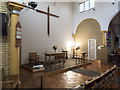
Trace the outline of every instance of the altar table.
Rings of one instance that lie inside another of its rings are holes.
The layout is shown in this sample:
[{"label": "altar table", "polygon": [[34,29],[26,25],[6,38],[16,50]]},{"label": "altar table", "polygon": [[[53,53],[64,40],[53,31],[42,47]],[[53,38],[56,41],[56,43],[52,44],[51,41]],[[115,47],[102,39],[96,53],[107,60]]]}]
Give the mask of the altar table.
[{"label": "altar table", "polygon": [[[58,53],[45,53],[45,60],[51,60],[51,57],[54,56],[55,56],[55,60],[57,56],[62,57],[60,58],[65,58],[65,52],[60,52]],[[48,59],[46,58],[49,57]]]}]

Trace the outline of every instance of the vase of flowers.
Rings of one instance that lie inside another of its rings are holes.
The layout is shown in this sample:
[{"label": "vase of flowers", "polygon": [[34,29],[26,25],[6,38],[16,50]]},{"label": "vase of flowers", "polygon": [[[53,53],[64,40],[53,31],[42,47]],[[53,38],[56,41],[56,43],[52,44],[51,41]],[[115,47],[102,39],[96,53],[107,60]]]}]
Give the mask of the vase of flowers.
[{"label": "vase of flowers", "polygon": [[57,47],[55,44],[53,47],[55,53],[56,53]]},{"label": "vase of flowers", "polygon": [[76,50],[79,50],[80,48],[80,46],[76,47]]}]

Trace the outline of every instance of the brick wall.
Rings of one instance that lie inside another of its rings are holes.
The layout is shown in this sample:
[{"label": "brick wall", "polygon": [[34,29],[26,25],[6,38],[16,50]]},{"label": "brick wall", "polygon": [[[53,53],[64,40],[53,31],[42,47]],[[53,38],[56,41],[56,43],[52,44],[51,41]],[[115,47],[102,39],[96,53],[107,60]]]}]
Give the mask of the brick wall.
[{"label": "brick wall", "polygon": [[3,43],[0,45],[0,47],[2,50],[1,49],[0,53],[3,53],[1,54],[2,58],[2,68],[4,68],[5,72],[5,74],[9,74],[10,68],[10,31],[8,26],[7,31],[7,36],[2,36],[1,42]]},{"label": "brick wall", "polygon": [[7,3],[5,3],[5,0],[0,0],[0,13],[6,13],[7,14],[9,12],[7,8]]},{"label": "brick wall", "polygon": [[[10,68],[10,24],[7,28],[8,35],[3,37],[4,36],[0,37],[0,68],[4,68],[6,74],[9,74]],[[0,0],[0,13],[3,13],[8,14],[7,5],[4,1],[6,0]],[[9,18],[7,18],[7,21],[9,21]]]},{"label": "brick wall", "polygon": [[9,32],[11,31],[8,31],[8,36],[4,37],[2,37],[2,46],[1,44],[2,50],[2,68],[4,68],[6,74],[9,74],[10,68],[10,36]]}]

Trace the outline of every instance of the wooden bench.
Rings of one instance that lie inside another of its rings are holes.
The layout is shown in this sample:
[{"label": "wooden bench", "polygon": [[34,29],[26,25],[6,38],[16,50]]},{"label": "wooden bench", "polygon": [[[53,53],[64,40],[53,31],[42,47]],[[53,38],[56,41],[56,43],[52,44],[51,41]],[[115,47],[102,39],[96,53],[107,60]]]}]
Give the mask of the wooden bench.
[{"label": "wooden bench", "polygon": [[114,82],[114,76],[116,68],[116,66],[112,67],[111,69],[107,70],[103,73],[102,73],[98,76],[91,78],[91,79],[86,81],[80,85],[77,86],[77,88],[76,86],[74,90],[81,89],[79,88],[84,89],[89,89],[102,88],[102,89],[105,88],[109,88],[110,87],[111,88],[113,86]]}]

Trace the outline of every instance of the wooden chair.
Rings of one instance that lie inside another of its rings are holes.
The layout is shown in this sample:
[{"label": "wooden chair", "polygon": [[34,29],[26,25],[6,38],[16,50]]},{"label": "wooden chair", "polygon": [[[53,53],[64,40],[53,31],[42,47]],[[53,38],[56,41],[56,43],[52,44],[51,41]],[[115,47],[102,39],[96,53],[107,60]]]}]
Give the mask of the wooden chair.
[{"label": "wooden chair", "polygon": [[73,60],[75,60],[75,63],[76,65],[81,63],[85,64],[85,60],[86,54],[85,56],[86,52],[82,52],[84,53],[80,53],[83,55],[81,57],[77,55],[74,55]]},{"label": "wooden chair", "polygon": [[34,65],[38,64],[39,62],[39,55],[37,55],[37,52],[29,52],[29,64]]}]

